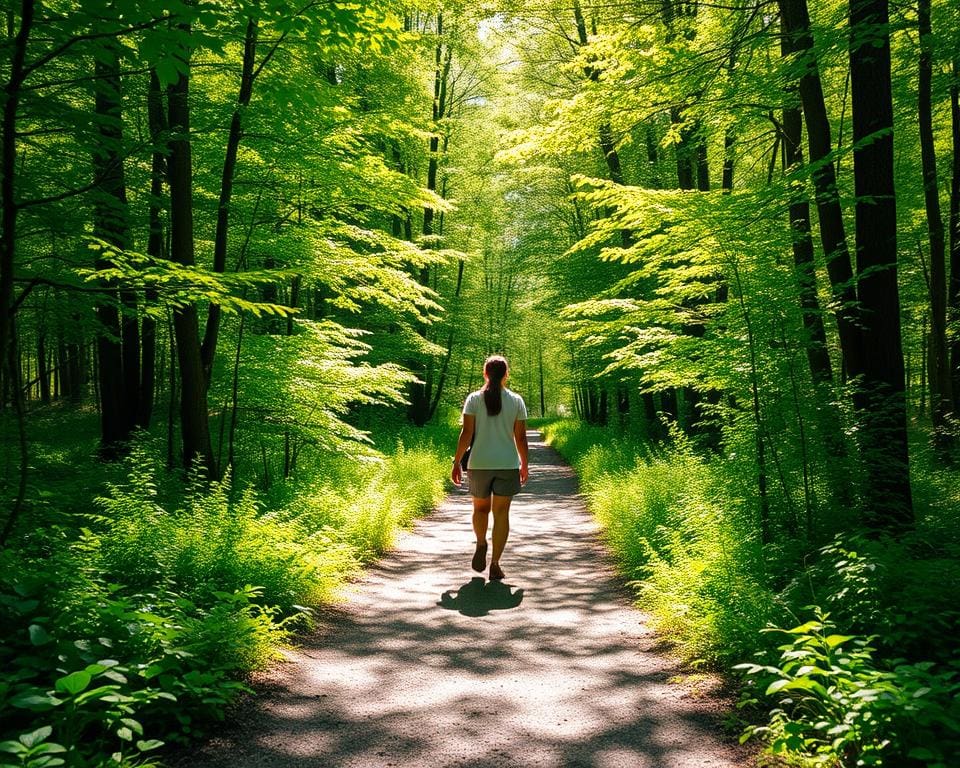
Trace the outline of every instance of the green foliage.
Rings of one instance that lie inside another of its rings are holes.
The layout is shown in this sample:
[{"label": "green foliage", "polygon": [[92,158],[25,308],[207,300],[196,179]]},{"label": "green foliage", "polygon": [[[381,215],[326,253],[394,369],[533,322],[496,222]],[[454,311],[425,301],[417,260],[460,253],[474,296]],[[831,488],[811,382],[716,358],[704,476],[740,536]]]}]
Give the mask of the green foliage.
[{"label": "green foliage", "polygon": [[236,491],[229,480],[209,484],[194,474],[183,491],[164,474],[149,440],[135,441],[125,462],[126,478],[110,482],[82,532],[65,527],[39,529],[23,539],[19,548],[0,551],[0,623],[10,630],[0,650],[0,765],[78,765],[145,765],[146,754],[166,743],[189,740],[208,731],[238,694],[247,690],[242,676],[273,658],[292,630],[309,622],[311,608],[336,599],[338,586],[357,574],[361,563],[388,548],[397,528],[433,507],[443,495],[449,435],[439,429],[435,436],[408,434],[388,454],[363,462],[345,457],[328,461],[329,474],[313,474],[313,481],[290,487],[287,498],[275,491],[270,510],[253,490]]},{"label": "green foliage", "polygon": [[[723,668],[754,656],[759,661],[735,666],[746,673],[743,711],[766,722],[748,727],[746,734],[766,741],[774,752],[813,766],[951,766],[960,752],[960,665],[955,640],[960,615],[954,598],[960,589],[960,555],[953,526],[953,491],[943,487],[943,472],[922,464],[915,468],[921,496],[929,495],[936,506],[912,534],[894,540],[855,532],[841,534],[808,556],[799,541],[760,545],[749,505],[751,483],[741,478],[753,468],[736,451],[707,459],[691,450],[690,442],[675,430],[672,444],[654,449],[625,432],[570,421],[549,422],[544,428],[549,441],[575,463],[589,507],[599,521],[620,569],[636,590],[639,605],[651,612],[654,627],[689,661]],[[830,611],[815,610],[811,620],[789,630],[768,629],[802,612],[812,599]],[[790,643],[775,648],[772,644],[779,633],[789,634]]]},{"label": "green foliage", "polygon": [[675,645],[686,661],[721,667],[750,654],[756,646],[756,633],[779,613],[770,584],[771,579],[749,517],[725,490],[722,474],[681,440],[674,447],[655,452],[628,435],[610,438],[610,431],[562,420],[545,426],[546,439],[575,464],[589,505],[603,529],[604,536],[622,573],[635,588],[640,606],[651,613],[655,627]]},{"label": "green foliage", "polygon": [[[960,749],[960,659],[948,667],[938,667],[930,662],[907,663],[903,659],[879,660],[872,642],[875,638],[838,634],[829,614],[813,607],[813,618],[796,628],[766,630],[789,635],[789,642],[779,647],[781,653],[778,665],[743,664],[736,666],[752,678],[748,691],[763,688],[763,698],[777,700],[768,725],[748,727],[742,739],[757,736],[769,741],[773,752],[809,756],[809,765],[834,766],[901,766],[912,764],[943,768],[952,765]],[[744,703],[757,703],[748,696]]]}]

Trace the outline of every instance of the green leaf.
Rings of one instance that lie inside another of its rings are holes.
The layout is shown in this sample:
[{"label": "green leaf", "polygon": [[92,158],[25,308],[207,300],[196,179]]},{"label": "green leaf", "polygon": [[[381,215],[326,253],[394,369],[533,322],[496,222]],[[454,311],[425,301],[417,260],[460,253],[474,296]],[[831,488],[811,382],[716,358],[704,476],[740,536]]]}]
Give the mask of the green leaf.
[{"label": "green leaf", "polygon": [[121,718],[120,722],[122,723],[138,735],[143,735],[143,727],[140,722],[134,719],[130,718]]},{"label": "green leaf", "polygon": [[31,749],[47,739],[52,733],[52,726],[43,726],[33,731],[19,736],[19,740],[26,748]]},{"label": "green leaf", "polygon": [[33,750],[33,754],[38,755],[61,753],[64,753],[68,751],[66,747],[60,744],[54,743],[44,743]]},{"label": "green leaf", "polygon": [[5,741],[0,743],[0,752],[4,752],[14,754],[22,754],[27,751],[27,748],[23,746],[20,742],[14,741]]},{"label": "green leaf", "polygon": [[149,740],[139,740],[136,742],[136,746],[139,751],[144,752],[158,748],[163,746],[164,742],[156,739]]},{"label": "green leaf", "polygon": [[127,741],[133,741],[134,735],[131,729],[124,726],[125,727],[118,728],[116,732],[117,736],[122,740]]},{"label": "green leaf", "polygon": [[34,624],[29,625],[29,634],[31,643],[35,646],[41,646],[52,642],[52,639],[42,625]]},{"label": "green leaf", "polygon": [[855,639],[855,636],[851,636],[834,634],[825,638],[824,641],[829,648],[833,649],[843,644]]},{"label": "green leaf", "polygon": [[48,710],[62,703],[62,701],[46,693],[41,693],[25,692],[13,697],[8,701],[10,705],[17,708],[26,709],[37,712]]},{"label": "green leaf", "polygon": [[771,695],[782,689],[792,681],[785,679],[780,679],[771,683],[768,687],[765,692],[766,695]]},{"label": "green leaf", "polygon": [[77,671],[57,680],[54,687],[58,691],[67,693],[71,695],[75,695],[85,690],[89,685],[93,677],[87,671]]}]

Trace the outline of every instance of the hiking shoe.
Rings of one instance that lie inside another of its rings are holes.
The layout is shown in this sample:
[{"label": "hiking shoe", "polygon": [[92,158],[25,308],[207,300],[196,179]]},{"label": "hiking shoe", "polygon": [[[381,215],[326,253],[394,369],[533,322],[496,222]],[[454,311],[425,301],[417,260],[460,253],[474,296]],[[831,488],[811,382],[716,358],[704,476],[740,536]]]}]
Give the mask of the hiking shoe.
[{"label": "hiking shoe", "polygon": [[503,571],[498,564],[491,564],[490,568],[489,577],[490,581],[498,580],[496,581],[503,580],[505,576]]},{"label": "hiking shoe", "polygon": [[477,544],[475,552],[473,556],[471,565],[473,570],[480,572],[484,571],[486,567],[486,562],[487,544],[485,542],[481,544]]}]

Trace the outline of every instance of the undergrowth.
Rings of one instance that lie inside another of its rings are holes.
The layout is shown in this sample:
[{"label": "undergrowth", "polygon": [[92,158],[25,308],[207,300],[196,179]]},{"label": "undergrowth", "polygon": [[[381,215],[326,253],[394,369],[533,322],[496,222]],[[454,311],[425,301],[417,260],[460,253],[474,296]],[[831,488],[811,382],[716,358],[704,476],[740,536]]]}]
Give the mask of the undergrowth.
[{"label": "undergrowth", "polygon": [[744,456],[700,456],[680,435],[656,448],[630,435],[571,421],[558,421],[544,426],[547,439],[576,467],[584,493],[620,569],[659,632],[686,662],[742,675],[743,716],[754,720],[744,735],[759,737],[793,764],[816,766],[960,766],[960,658],[956,638],[960,623],[960,544],[957,540],[960,487],[954,474],[917,461],[913,471],[918,530],[896,541],[845,529],[849,515],[836,514],[838,532],[820,542],[806,541],[787,525],[771,544],[761,545],[749,484],[743,478]]},{"label": "undergrowth", "polygon": [[310,624],[311,609],[336,598],[338,587],[357,574],[363,564],[389,547],[398,528],[432,508],[442,498],[450,436],[423,432],[399,439],[381,460],[362,461],[325,457],[272,495],[234,487],[229,480],[210,484],[193,475],[184,486],[164,473],[156,448],[145,438],[134,445],[123,470],[85,510],[79,503],[70,515],[54,514],[0,554],[0,622],[5,634],[0,657],[0,766],[117,766],[153,764],[152,754],[165,743],[186,742],[209,730],[244,686],[244,675],[273,658],[292,631]]}]

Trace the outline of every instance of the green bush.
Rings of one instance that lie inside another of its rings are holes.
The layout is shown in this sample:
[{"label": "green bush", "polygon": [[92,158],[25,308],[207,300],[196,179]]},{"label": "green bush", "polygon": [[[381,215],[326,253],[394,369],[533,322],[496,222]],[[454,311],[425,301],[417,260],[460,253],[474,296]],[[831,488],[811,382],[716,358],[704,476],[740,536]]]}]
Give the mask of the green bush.
[{"label": "green bush", "polygon": [[721,666],[740,660],[755,651],[757,634],[777,613],[774,594],[768,589],[763,551],[742,511],[729,495],[714,468],[678,437],[673,446],[655,453],[628,435],[611,436],[608,430],[562,421],[545,426],[546,439],[575,465],[590,509],[596,517],[621,572],[636,590],[639,605],[651,613],[654,627],[674,643],[682,657],[691,662]]},{"label": "green bush", "polygon": [[[919,462],[914,466],[918,516],[917,531],[896,540],[850,530],[817,549],[788,525],[791,516],[779,510],[776,543],[760,544],[752,498],[755,467],[738,451],[706,458],[694,452],[680,434],[656,452],[626,434],[567,421],[546,425],[547,438],[576,466],[586,498],[624,575],[636,589],[639,604],[651,613],[655,628],[674,644],[687,662],[705,662],[720,669],[754,656],[758,662],[738,667],[748,672],[744,705],[772,707],[764,725],[748,729],[797,764],[828,766],[954,766],[960,756],[960,712],[955,701],[960,690],[960,661],[955,648],[960,619],[960,546],[955,537],[960,495],[955,475]],[[811,602],[830,610],[793,629],[766,631],[767,626],[782,626]],[[850,527],[850,515],[841,511],[833,529]],[[786,631],[792,642],[776,648],[774,636]]]},{"label": "green bush", "polygon": [[396,530],[435,505],[443,496],[450,439],[439,445],[440,432],[400,441],[381,459],[362,462],[325,458],[326,470],[269,497],[271,508],[252,490],[235,490],[229,480],[209,484],[193,475],[184,491],[179,483],[166,482],[156,452],[145,438],[134,445],[125,463],[126,477],[108,484],[93,513],[82,513],[83,529],[62,525],[35,529],[0,554],[0,625],[8,632],[0,649],[0,766],[106,766],[149,765],[149,755],[165,742],[190,740],[223,716],[226,706],[244,688],[242,676],[274,657],[292,629],[307,620],[309,608],[334,599],[341,584],[356,574],[362,562],[389,547]]},{"label": "green bush", "polygon": [[[781,656],[777,665],[747,664],[737,665],[753,678],[754,687],[764,687],[762,698],[777,700],[767,725],[748,727],[742,740],[755,736],[766,739],[774,752],[800,756],[810,765],[833,766],[887,766],[926,765],[932,768],[949,768],[960,753],[960,663],[940,670],[931,662],[908,663],[900,658],[885,663],[877,658],[872,638],[838,634],[829,614],[813,607],[814,618],[795,628],[767,630],[788,635],[791,641],[780,646]],[[748,695],[744,703],[756,703],[757,697]]]},{"label": "green bush", "polygon": [[165,588],[135,593],[107,581],[90,566],[90,534],[68,550],[39,561],[5,551],[0,582],[0,622],[11,630],[0,648],[0,719],[4,723],[0,737],[12,737],[0,745],[0,765],[57,765],[60,759],[71,765],[126,765],[162,744],[203,730],[207,722],[222,718],[226,703],[245,686],[234,679],[238,671],[268,655],[284,633],[268,611],[254,603],[255,590],[212,594],[208,605],[198,605]]}]

